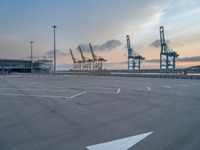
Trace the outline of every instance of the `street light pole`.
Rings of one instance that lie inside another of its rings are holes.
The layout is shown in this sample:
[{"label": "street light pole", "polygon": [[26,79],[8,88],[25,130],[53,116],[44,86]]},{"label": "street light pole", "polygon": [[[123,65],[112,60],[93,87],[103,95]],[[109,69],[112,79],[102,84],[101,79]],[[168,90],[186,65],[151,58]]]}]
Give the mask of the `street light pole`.
[{"label": "street light pole", "polygon": [[32,74],[33,64],[33,41],[30,41],[31,45],[31,72]]},{"label": "street light pole", "polygon": [[55,40],[56,36],[55,33],[55,29],[58,27],[54,25],[52,26],[54,30],[54,73],[56,73],[56,38]]}]

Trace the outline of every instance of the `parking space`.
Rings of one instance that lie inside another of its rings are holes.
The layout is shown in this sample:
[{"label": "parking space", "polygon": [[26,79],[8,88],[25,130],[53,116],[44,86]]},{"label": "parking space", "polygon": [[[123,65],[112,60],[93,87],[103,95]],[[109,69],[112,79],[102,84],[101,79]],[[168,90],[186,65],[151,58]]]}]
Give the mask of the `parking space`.
[{"label": "parking space", "polygon": [[[120,88],[112,87],[100,87],[92,85],[90,85],[82,83],[71,85],[65,84],[65,82],[57,82],[57,77],[55,82],[44,82],[46,81],[36,82],[28,81],[24,82],[20,82],[20,80],[16,82],[16,78],[9,78],[5,80],[7,80],[8,84],[7,83],[3,84],[3,82],[0,87],[0,95],[14,96],[18,96],[37,97],[58,98],[72,98],[88,93],[107,93],[112,94],[119,93]],[[50,77],[53,79],[56,77]],[[62,80],[61,77],[60,80]]]}]

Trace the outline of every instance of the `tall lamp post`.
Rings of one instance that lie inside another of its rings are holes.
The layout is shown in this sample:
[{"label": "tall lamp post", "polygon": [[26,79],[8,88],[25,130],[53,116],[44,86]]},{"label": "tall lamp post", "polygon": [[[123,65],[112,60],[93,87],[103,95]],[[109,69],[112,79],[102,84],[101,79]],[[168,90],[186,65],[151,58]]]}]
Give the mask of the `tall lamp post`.
[{"label": "tall lamp post", "polygon": [[31,47],[31,72],[32,74],[33,66],[33,41],[30,41]]},{"label": "tall lamp post", "polygon": [[54,33],[54,73],[56,73],[56,38],[55,40],[56,36],[55,33],[55,29],[58,27],[54,25],[51,27],[53,27]]}]

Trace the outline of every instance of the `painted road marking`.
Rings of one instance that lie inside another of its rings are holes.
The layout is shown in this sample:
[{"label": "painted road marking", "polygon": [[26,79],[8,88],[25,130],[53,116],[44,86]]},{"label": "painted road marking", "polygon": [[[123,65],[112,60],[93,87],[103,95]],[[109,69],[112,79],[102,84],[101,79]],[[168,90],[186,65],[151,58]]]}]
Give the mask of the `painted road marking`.
[{"label": "painted road marking", "polygon": [[146,90],[151,91],[151,88],[149,87],[146,88],[148,89]]},{"label": "painted road marking", "polygon": [[119,94],[121,90],[120,87],[117,91],[117,94]]},{"label": "painted road marking", "polygon": [[119,87],[101,87],[95,86],[91,86],[87,88],[97,89],[101,89],[110,90],[118,88]]},{"label": "painted road marking", "polygon": [[154,132],[147,132],[149,133],[145,133],[137,135],[130,137],[125,138],[112,141],[104,143],[94,145],[85,147],[89,150],[127,150],[142,140]]},{"label": "painted road marking", "polygon": [[30,82],[24,83],[9,81],[12,83],[10,84],[19,85],[27,85],[40,84],[37,82]]},{"label": "painted road marking", "polygon": [[180,86],[187,87],[189,85],[184,84],[180,84]]},{"label": "painted road marking", "polygon": [[65,97],[67,96],[55,96],[51,95],[53,96],[47,95],[40,95],[26,94],[22,94],[8,93],[0,93],[0,95],[13,96],[21,96],[25,97],[23,96],[32,97],[47,98],[62,98],[71,99],[75,97],[79,96],[85,93],[87,93],[87,91],[85,91],[80,93],[67,97],[69,96]]},{"label": "painted road marking", "polygon": [[[57,96],[51,95],[53,96],[49,95],[44,95],[28,94],[22,94],[18,93],[20,94],[14,93],[0,93],[0,95],[13,96],[25,96],[32,97],[47,98],[62,98],[71,99],[79,96],[86,93],[107,93],[116,94],[120,93],[120,87],[117,91],[117,92],[101,91],[84,91],[71,96]],[[34,91],[39,91],[37,90],[22,89],[6,88],[0,88],[0,90],[3,89],[18,90]],[[40,90],[43,91],[71,91],[69,90]],[[73,91],[75,90],[70,90]]]},{"label": "painted road marking", "polygon": [[121,90],[120,88],[116,91],[112,90],[114,91],[99,91],[101,90],[97,91],[93,91],[95,90],[89,91],[86,92],[90,93],[106,93],[115,94],[119,94]]},{"label": "painted road marking", "polygon": [[[22,85],[24,84],[18,84],[20,85],[16,87],[18,88],[2,87],[0,85],[0,90],[2,89],[3,91],[3,89],[7,90],[5,89],[16,90],[32,91],[34,90],[35,91],[80,91],[78,88],[77,90],[71,89],[66,89],[68,88],[63,86],[67,84],[57,84],[52,82],[52,85],[47,85],[41,84],[37,85],[37,89],[31,88],[27,88]],[[101,90],[111,90],[109,91],[117,89],[119,87],[103,87],[91,86],[89,87],[83,87],[85,88],[81,91],[85,90],[84,91],[88,90],[86,91],[91,91],[95,89],[96,90],[100,91]],[[77,88],[77,86],[72,86],[69,88]],[[64,89],[58,89],[60,88],[66,88]],[[48,89],[51,88],[53,89]],[[35,86],[34,84],[33,86]]]},{"label": "painted road marking", "polygon": [[66,90],[61,89],[57,90],[53,89],[30,89],[26,88],[28,89],[25,89],[21,88],[23,89],[11,88],[0,88],[0,90],[16,90],[29,91],[43,91],[56,92],[60,92],[73,91],[78,91],[80,90],[68,89],[64,89]]},{"label": "painted road marking", "polygon": [[166,85],[164,85],[164,87],[170,89],[168,88],[172,88],[170,86]]},{"label": "painted road marking", "polygon": [[22,94],[8,93],[0,93],[0,95],[13,96],[23,96],[34,97],[47,98],[66,98],[63,96],[56,96],[42,95],[34,95],[26,94]]},{"label": "painted road marking", "polygon": [[65,97],[68,98],[72,98],[77,97],[83,94],[87,93],[87,91],[86,91],[79,93],[70,97]]}]

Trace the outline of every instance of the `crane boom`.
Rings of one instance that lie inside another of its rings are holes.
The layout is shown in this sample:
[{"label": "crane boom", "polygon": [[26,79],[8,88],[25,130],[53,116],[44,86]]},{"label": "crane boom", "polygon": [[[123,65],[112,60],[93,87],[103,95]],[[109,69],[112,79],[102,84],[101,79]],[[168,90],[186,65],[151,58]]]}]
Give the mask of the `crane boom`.
[{"label": "crane boom", "polygon": [[164,28],[162,25],[160,28],[160,39],[161,49],[161,53],[165,53],[170,52],[170,51],[165,40],[164,29]]},{"label": "crane boom", "polygon": [[71,49],[69,49],[73,62],[74,64],[76,61]]},{"label": "crane boom", "polygon": [[81,68],[82,64],[82,61],[75,58],[71,49],[69,49],[73,62],[73,70],[79,70],[83,69]]},{"label": "crane boom", "polygon": [[94,53],[91,43],[89,43],[90,50],[92,54],[93,60],[96,60],[96,55]]},{"label": "crane boom", "polygon": [[126,37],[127,41],[127,47],[128,49],[132,49],[131,46],[130,42],[130,38],[128,34]]},{"label": "crane boom", "polygon": [[164,34],[164,29],[162,25],[160,28],[160,42],[162,48],[165,44],[166,44]]},{"label": "crane boom", "polygon": [[79,45],[79,50],[83,61],[84,61],[85,63],[86,59],[83,54],[81,47]]},{"label": "crane boom", "polygon": [[91,66],[92,60],[90,58],[86,58],[83,54],[83,52],[80,46],[78,47],[80,52],[83,63],[82,64],[82,68],[87,70],[91,70]]}]

